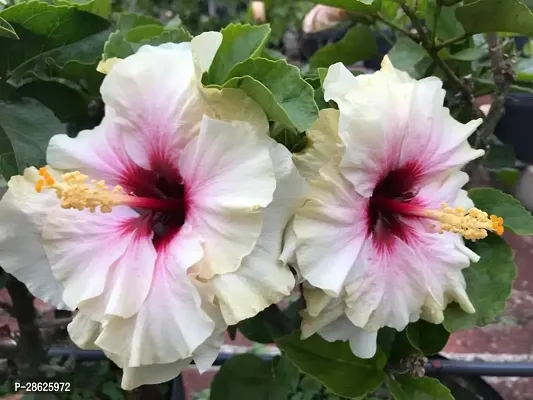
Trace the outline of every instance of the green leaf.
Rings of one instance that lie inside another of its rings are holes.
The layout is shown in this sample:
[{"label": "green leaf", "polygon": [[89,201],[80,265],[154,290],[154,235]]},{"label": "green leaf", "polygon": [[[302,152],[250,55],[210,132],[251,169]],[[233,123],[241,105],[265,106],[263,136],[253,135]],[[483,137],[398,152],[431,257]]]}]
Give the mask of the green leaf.
[{"label": "green leaf", "polygon": [[294,127],[297,131],[302,132],[308,129],[318,116],[318,108],[314,100],[314,90],[301,76],[298,68],[290,65],[284,60],[275,61],[258,58],[256,59],[249,59],[235,66],[223,87],[238,88],[244,91],[263,108],[269,119],[290,127]]},{"label": "green leaf", "polygon": [[237,332],[237,325],[232,325],[227,327],[227,332],[231,340],[235,340]]},{"label": "green leaf", "polygon": [[498,170],[504,168],[510,168],[514,167],[516,160],[515,152],[512,145],[491,145],[487,155],[484,160],[483,165],[487,168],[493,170]]},{"label": "green leaf", "polygon": [[112,8],[111,0],[91,0],[86,2],[74,0],[54,0],[54,4],[59,5],[67,5],[76,6],[79,10],[94,14],[106,19],[110,16]]},{"label": "green leaf", "polygon": [[22,172],[25,167],[44,165],[46,149],[51,136],[65,132],[63,124],[57,119],[51,111],[35,100],[24,99],[15,103],[0,102],[0,174],[7,180],[12,176]]},{"label": "green leaf", "polygon": [[156,36],[149,38],[140,41],[140,45],[148,44],[154,46],[160,45],[166,43],[176,43],[189,42],[193,39],[191,35],[183,26],[178,28],[166,29],[160,34]]},{"label": "green leaf", "polygon": [[307,135],[306,137],[305,133],[300,133],[295,130],[281,124],[276,124],[271,132],[271,137],[279,143],[284,145],[287,149],[293,153],[297,153],[303,150],[306,146],[308,142]]},{"label": "green leaf", "polygon": [[123,32],[117,31],[112,33],[107,41],[104,46],[103,55],[104,60],[115,57],[120,58],[124,58],[130,55],[134,54],[137,49],[138,48],[134,48],[134,44],[130,43]]},{"label": "green leaf", "polygon": [[517,183],[520,178],[521,174],[519,170],[515,168],[504,168],[496,171],[496,179],[501,183],[506,186],[511,190]]},{"label": "green leaf", "polygon": [[22,97],[26,97],[35,99],[48,108],[53,111],[57,118],[63,122],[73,121],[87,118],[88,106],[89,101],[86,97],[76,86],[65,81],[52,80],[33,80],[16,89],[16,94]]},{"label": "green leaf", "polygon": [[393,377],[387,376],[387,384],[391,392],[396,400],[454,400],[454,399],[449,390],[436,379],[425,377],[417,377],[405,374],[407,375],[398,375]]},{"label": "green leaf", "polygon": [[297,388],[299,383],[300,375],[298,368],[286,357],[281,356],[276,356],[272,362],[273,373],[278,384],[289,392],[294,392]]},{"label": "green leaf", "polygon": [[381,4],[381,0],[312,0],[313,3],[326,5],[350,11],[355,12],[373,13],[378,12]]},{"label": "green leaf", "polygon": [[250,354],[242,354],[233,357],[224,364],[216,375],[212,383],[210,400],[231,400],[254,399],[277,400],[286,400],[287,396],[287,388],[282,386],[277,382],[272,369],[271,364],[264,361],[256,355]]},{"label": "green leaf", "polygon": [[[436,36],[442,40],[446,40],[463,35],[465,32],[461,24],[458,20],[455,14],[455,9],[459,6],[454,6],[450,7],[442,7],[440,13],[437,23]],[[432,0],[427,2],[426,21],[428,27],[432,32],[434,29],[433,23],[434,21],[433,16],[437,8],[437,0]]]},{"label": "green leaf", "polygon": [[533,58],[528,58],[526,59],[522,58],[517,62],[515,67],[516,73],[516,78],[518,81],[533,82]]},{"label": "green leaf", "polygon": [[[248,339],[255,342],[265,344],[274,343],[275,339],[279,334],[275,327],[270,324],[271,320],[268,315],[268,309],[267,309],[260,312],[253,317],[240,321],[237,326],[239,331]],[[292,302],[286,309],[282,311],[284,322],[291,331],[298,328],[301,324],[301,317],[299,313],[303,306],[302,301],[299,299]]]},{"label": "green leaf", "polygon": [[361,396],[379,387],[385,376],[383,369],[386,363],[386,356],[379,350],[373,359],[362,359],[353,355],[347,342],[338,341],[331,343],[326,341],[316,334],[305,340],[300,339],[301,331],[296,331],[291,334],[280,338],[276,343],[282,352],[286,356],[297,366],[299,370],[315,378],[337,395],[351,398]]},{"label": "green leaf", "polygon": [[[422,351],[413,345],[407,335],[407,326],[404,330],[399,332],[394,330],[395,334],[393,337],[392,343],[389,344],[388,353],[387,355],[389,363],[401,365],[405,364],[405,360],[413,356],[421,356],[423,355]],[[380,341],[383,341],[382,337]]]},{"label": "green leaf", "polygon": [[126,33],[126,37],[129,42],[139,43],[146,39],[150,39],[154,37],[159,36],[163,32],[165,28],[161,25],[143,25],[139,26],[135,26]]},{"label": "green leaf", "polygon": [[504,219],[504,227],[509,229],[519,235],[533,235],[533,217],[529,211],[527,211],[517,199],[496,189],[490,188],[475,188],[468,191],[468,195],[473,201],[476,207],[490,214],[494,214]]},{"label": "green leaf", "polygon": [[173,18],[168,21],[165,26],[167,30],[168,29],[173,29],[178,28],[183,26],[183,23],[178,13]]},{"label": "green leaf", "polygon": [[378,347],[382,350],[387,357],[388,357],[392,350],[396,335],[398,333],[395,329],[388,327],[384,327],[379,329],[377,339],[377,343]]},{"label": "green leaf", "polygon": [[451,54],[450,57],[462,61],[474,61],[479,59],[487,55],[488,51],[485,49],[477,47],[473,48],[468,48],[461,50],[455,54]]},{"label": "green leaf", "polygon": [[5,20],[4,19],[0,17],[0,37],[4,37],[12,39],[19,39],[19,38],[12,26]]},{"label": "green leaf", "polygon": [[184,28],[173,29],[169,30],[163,30],[163,27],[155,25],[136,26],[126,33],[118,31],[112,33],[104,46],[103,57],[104,60],[115,57],[120,58],[124,58],[133,54],[143,45],[151,45],[156,46],[165,43],[178,43],[190,41],[192,37]]},{"label": "green leaf", "polygon": [[359,61],[368,60],[376,56],[378,51],[375,36],[371,28],[365,25],[356,25],[350,29],[340,41],[326,45],[317,51],[311,58],[310,63],[311,67],[327,67],[337,62],[341,62],[347,65],[353,64]]},{"label": "green leaf", "polygon": [[463,329],[468,329],[478,326],[483,326],[493,321],[498,314],[503,311],[507,299],[511,292],[512,284],[516,275],[516,269],[511,248],[502,238],[492,234],[483,240],[468,243],[468,247],[481,257],[477,263],[473,263],[463,271],[467,286],[466,291],[476,311],[473,315],[462,311],[458,304],[450,304],[444,312],[445,318],[443,324],[446,329],[451,332]]},{"label": "green leaf", "polygon": [[492,32],[500,32],[519,33],[529,36],[533,36],[533,14],[529,8],[517,0],[478,0],[457,8],[456,13],[457,18],[463,26],[466,32],[473,34],[477,33]]},{"label": "green leaf", "polygon": [[255,316],[248,319],[243,320],[238,323],[238,330],[248,339],[254,342],[266,344],[269,344],[274,342],[268,326],[261,317],[261,315],[259,314]]},{"label": "green leaf", "polygon": [[2,53],[0,60],[0,76],[10,75],[15,81],[19,81],[32,72],[33,74],[46,76],[46,68],[50,60],[60,64],[66,63],[70,60],[78,60],[82,62],[94,62],[99,58],[103,44],[108,34],[109,22],[105,19],[93,14],[81,11],[74,6],[56,6],[37,1],[27,1],[7,8],[0,12],[0,17],[12,25],[20,38],[20,42],[0,37],[0,46]]},{"label": "green leaf", "polygon": [[321,85],[323,86],[325,78],[326,78],[328,71],[328,69],[326,68],[317,68],[317,72],[320,80]]},{"label": "green leaf", "polygon": [[230,72],[236,65],[250,58],[259,56],[267,42],[271,30],[268,25],[260,25],[256,26],[237,24],[230,24],[221,31],[223,39],[221,44],[206,75],[204,83],[221,85],[229,79],[228,75],[232,77],[238,76]]},{"label": "green leaf", "polygon": [[100,87],[105,75],[97,71],[98,62],[87,62],[85,63],[74,60],[72,60],[58,66],[55,62],[50,62],[48,66],[48,74],[53,77],[68,80],[76,83],[81,87],[82,87],[85,93],[93,98],[100,98]]},{"label": "green leaf", "polygon": [[404,37],[400,37],[388,54],[391,62],[395,68],[402,70],[413,76],[417,74],[415,67],[426,56],[426,52],[420,45],[408,38]]},{"label": "green leaf", "polygon": [[411,345],[419,350],[425,355],[433,355],[438,353],[446,346],[450,333],[444,328],[442,324],[434,324],[421,320],[414,323],[411,323],[407,326],[406,331],[407,337]]},{"label": "green leaf", "polygon": [[272,60],[278,60],[282,59],[286,60],[288,58],[284,54],[279,51],[272,49],[265,48],[261,54],[261,58],[264,58]]},{"label": "green leaf", "polygon": [[139,14],[127,12],[123,12],[118,15],[117,30],[122,32],[126,32],[136,27],[146,25],[162,25],[158,19],[143,14]]},{"label": "green leaf", "polygon": [[299,384],[301,391],[305,393],[306,395],[308,394],[313,395],[310,397],[314,397],[316,395],[320,395],[320,392],[323,387],[323,386],[319,381],[312,377],[308,375],[304,375],[300,383]]},{"label": "green leaf", "polygon": [[533,39],[529,39],[527,43],[524,45],[523,50],[524,55],[530,58],[533,57]]}]

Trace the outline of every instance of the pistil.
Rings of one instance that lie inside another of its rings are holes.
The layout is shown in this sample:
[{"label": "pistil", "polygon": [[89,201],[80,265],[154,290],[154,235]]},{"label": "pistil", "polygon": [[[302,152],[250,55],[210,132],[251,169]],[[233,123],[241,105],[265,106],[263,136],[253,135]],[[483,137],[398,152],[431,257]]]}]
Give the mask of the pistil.
[{"label": "pistil", "polygon": [[49,174],[45,167],[39,169],[39,174],[42,178],[38,180],[35,186],[36,191],[40,193],[44,189],[50,189],[55,190],[57,196],[61,201],[60,206],[66,209],[73,209],[82,210],[87,209],[91,212],[95,212],[99,208],[102,213],[110,213],[113,207],[119,205],[126,205],[133,207],[153,210],[154,211],[164,211],[173,209],[179,206],[180,200],[174,199],[163,199],[140,197],[130,194],[125,193],[123,189],[120,185],[109,187],[104,180],[89,180],[88,176],[80,173],[79,171],[70,172],[62,175],[62,181],[58,182]]},{"label": "pistil", "polygon": [[439,225],[433,225],[440,234],[446,231],[460,234],[466,239],[474,241],[487,237],[489,231],[502,235],[504,231],[503,218],[494,215],[490,215],[477,208],[466,209],[461,207],[451,207],[445,203],[438,209],[426,209],[417,205],[395,199],[391,199],[381,196],[373,196],[371,201],[390,212],[396,214],[413,216],[430,219],[439,223]]}]

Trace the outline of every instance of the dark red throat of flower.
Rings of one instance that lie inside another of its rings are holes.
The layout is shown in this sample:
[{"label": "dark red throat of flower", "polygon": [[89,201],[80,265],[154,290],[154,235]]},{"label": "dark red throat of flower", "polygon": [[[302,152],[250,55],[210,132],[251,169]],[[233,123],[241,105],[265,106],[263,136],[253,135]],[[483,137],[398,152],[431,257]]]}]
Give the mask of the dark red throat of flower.
[{"label": "dark red throat of flower", "polygon": [[158,246],[171,240],[179,231],[186,219],[189,205],[187,199],[187,192],[181,176],[178,171],[170,167],[161,167],[153,169],[153,171],[141,170],[127,176],[123,183],[126,190],[130,190],[134,196],[138,198],[137,204],[130,204],[135,207],[138,207],[142,213],[151,217],[152,230],[154,233],[154,245]]},{"label": "dark red throat of flower", "polygon": [[417,180],[416,168],[411,166],[401,168],[397,169],[391,171],[381,179],[376,186],[370,199],[367,214],[367,223],[369,234],[373,234],[373,238],[382,244],[386,243],[388,238],[393,235],[403,239],[407,239],[408,229],[406,225],[401,223],[400,215],[411,215],[410,211],[415,205],[414,193]]}]

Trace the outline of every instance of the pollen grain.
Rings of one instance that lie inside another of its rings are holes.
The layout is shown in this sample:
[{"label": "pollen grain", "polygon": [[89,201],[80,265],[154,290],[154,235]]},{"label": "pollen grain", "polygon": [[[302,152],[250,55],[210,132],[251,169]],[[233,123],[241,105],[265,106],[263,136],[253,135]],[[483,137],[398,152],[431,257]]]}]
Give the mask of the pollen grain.
[{"label": "pollen grain", "polygon": [[112,211],[112,207],[122,203],[123,191],[122,187],[118,185],[113,188],[109,188],[104,180],[97,181],[93,179],[89,181],[89,177],[77,171],[67,173],[62,176],[62,182],[57,182],[49,173],[45,167],[39,169],[40,178],[35,185],[35,190],[40,193],[44,188],[55,190],[58,198],[61,199],[61,207],[68,209],[73,209],[82,210],[87,209],[94,213],[98,207],[102,213],[108,213]]},{"label": "pollen grain", "polygon": [[503,218],[493,215],[489,215],[485,212],[476,208],[472,208],[468,210],[460,207],[451,207],[444,203],[440,210],[426,210],[426,216],[441,223],[437,232],[442,233],[446,231],[460,234],[466,239],[474,241],[482,239],[488,236],[488,230],[500,235],[504,233]]}]

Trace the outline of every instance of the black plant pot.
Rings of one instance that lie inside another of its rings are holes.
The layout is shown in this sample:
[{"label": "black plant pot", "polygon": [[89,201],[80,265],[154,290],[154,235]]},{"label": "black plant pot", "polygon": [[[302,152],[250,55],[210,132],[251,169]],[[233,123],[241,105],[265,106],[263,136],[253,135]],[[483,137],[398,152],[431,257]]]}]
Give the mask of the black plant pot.
[{"label": "black plant pot", "polygon": [[517,159],[528,164],[533,164],[533,95],[524,93],[513,93],[508,95],[505,101],[505,114],[499,122],[495,130],[496,137],[506,144],[512,145],[515,151]]}]

